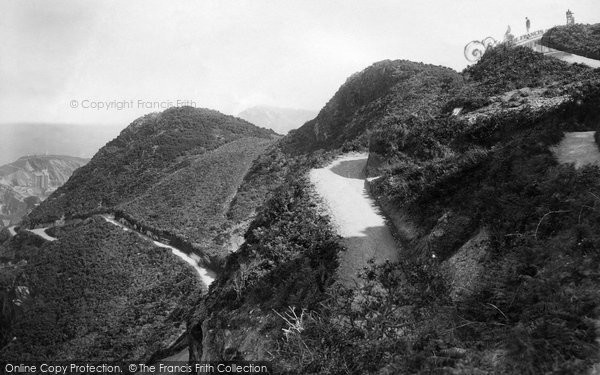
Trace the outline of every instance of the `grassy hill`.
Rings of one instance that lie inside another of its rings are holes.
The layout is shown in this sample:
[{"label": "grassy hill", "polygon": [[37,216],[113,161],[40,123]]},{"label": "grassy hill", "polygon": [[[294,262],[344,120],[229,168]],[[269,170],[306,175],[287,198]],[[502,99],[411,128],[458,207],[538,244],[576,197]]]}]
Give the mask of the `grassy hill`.
[{"label": "grassy hill", "polygon": [[220,242],[226,242],[226,232],[230,226],[226,215],[242,181],[251,164],[265,149],[272,141],[262,138],[242,138],[228,143],[214,150],[207,152],[195,160],[191,161],[189,165],[170,174],[151,187],[147,191],[126,203],[117,206],[117,208],[136,220],[140,224],[155,231],[165,230],[199,247],[205,248],[205,253],[215,253],[215,249],[210,248],[216,245],[211,240],[221,235]]},{"label": "grassy hill", "polygon": [[242,120],[210,110],[183,107],[169,109],[161,113],[148,115],[135,121],[116,138],[108,143],[95,155],[87,166],[78,171],[70,180],[29,216],[31,223],[54,221],[62,215],[67,217],[92,211],[100,207],[109,208],[122,204],[143,194],[152,186],[168,175],[188,166],[207,151],[211,151],[232,141],[247,137],[270,139],[274,133],[269,130],[259,128]]},{"label": "grassy hill", "polygon": [[386,60],[375,64],[350,77],[346,81],[320,112],[317,117],[291,133],[283,142],[284,150],[293,154],[324,149],[331,150],[343,146],[347,149],[366,147],[372,130],[409,118],[423,118],[428,119],[438,106],[447,101],[451,94],[461,86],[462,76],[448,68],[401,60],[392,61]]}]

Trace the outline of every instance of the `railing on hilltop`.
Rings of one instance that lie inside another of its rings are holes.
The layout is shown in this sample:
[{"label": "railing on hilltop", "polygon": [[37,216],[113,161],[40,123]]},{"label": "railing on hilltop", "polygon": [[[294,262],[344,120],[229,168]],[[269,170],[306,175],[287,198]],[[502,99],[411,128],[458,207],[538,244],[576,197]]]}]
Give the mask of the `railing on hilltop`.
[{"label": "railing on hilltop", "polygon": [[482,57],[486,50],[495,46],[501,43],[506,43],[511,45],[527,47],[544,54],[550,54],[558,52],[551,48],[543,46],[539,41],[541,40],[547,29],[542,29],[516,37],[509,33],[505,34],[504,42],[499,42],[490,36],[480,41],[475,40],[467,44],[464,49],[464,56],[468,61],[473,63],[478,61]]}]

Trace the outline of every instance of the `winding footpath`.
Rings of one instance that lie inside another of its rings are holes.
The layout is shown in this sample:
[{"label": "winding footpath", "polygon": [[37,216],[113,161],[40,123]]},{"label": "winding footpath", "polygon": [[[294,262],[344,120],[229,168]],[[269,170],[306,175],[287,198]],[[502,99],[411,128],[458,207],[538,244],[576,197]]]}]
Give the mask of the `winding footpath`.
[{"label": "winding footpath", "polygon": [[52,242],[57,240],[57,238],[51,236],[46,233],[46,230],[49,228],[47,227],[43,228],[31,229],[28,229],[26,230],[37,235],[43,238],[44,240]]},{"label": "winding footpath", "polygon": [[585,132],[565,132],[564,137],[558,145],[552,149],[559,163],[568,164],[573,164],[576,169],[580,168],[586,165],[600,165],[600,152],[594,138],[595,131],[587,131]]},{"label": "winding footpath", "polygon": [[340,265],[338,269],[338,275],[342,283],[347,286],[360,285],[358,275],[372,258],[376,264],[381,264],[386,260],[397,261],[399,251],[392,234],[385,220],[378,207],[367,191],[365,171],[368,155],[364,153],[355,153],[342,156],[324,168],[310,170],[309,174],[310,180],[332,220],[332,223],[343,240],[347,250],[340,255]]},{"label": "winding footpath", "polygon": [[104,220],[112,224],[121,228],[125,231],[133,231],[141,237],[152,242],[155,245],[159,247],[169,249],[175,255],[194,268],[198,276],[207,287],[215,280],[215,274],[211,271],[198,265],[199,257],[193,253],[190,257],[184,252],[174,247],[155,240],[137,231],[131,229],[119,222],[115,220],[113,216],[109,215],[101,215]]}]

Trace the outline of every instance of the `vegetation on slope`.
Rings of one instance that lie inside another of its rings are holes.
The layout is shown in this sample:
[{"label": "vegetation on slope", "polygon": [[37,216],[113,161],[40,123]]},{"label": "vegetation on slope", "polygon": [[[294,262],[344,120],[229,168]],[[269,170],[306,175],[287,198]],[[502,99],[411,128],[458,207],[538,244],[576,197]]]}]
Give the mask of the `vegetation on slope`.
[{"label": "vegetation on slope", "polygon": [[545,46],[563,51],[590,58],[600,60],[600,24],[576,24],[569,26],[557,26],[552,28],[545,33],[542,39],[541,43]]},{"label": "vegetation on slope", "polygon": [[[425,336],[420,330],[413,331],[417,338],[409,345],[409,351],[421,348],[434,354],[409,368],[402,355],[397,365],[407,373],[447,370],[529,374],[552,372],[581,373],[598,359],[594,322],[598,298],[598,253],[590,250],[599,246],[597,234],[600,229],[594,188],[600,183],[598,168],[574,170],[572,166],[558,166],[548,148],[562,139],[562,131],[597,129],[600,99],[597,73],[577,67],[570,68],[524,49],[500,47],[487,53],[481,62],[465,71],[470,77],[466,85],[481,85],[483,90],[493,93],[516,88],[517,82],[528,82],[534,87],[551,88],[543,91],[545,95],[569,95],[571,99],[540,111],[536,104],[542,99],[533,97],[520,101],[516,110],[502,110],[490,105],[487,117],[439,118],[410,131],[419,135],[413,138],[425,148],[435,138],[447,152],[432,158],[416,158],[401,145],[388,148],[396,151],[397,159],[382,171],[385,177],[376,181],[372,189],[381,201],[393,202],[394,208],[405,210],[421,229],[422,235],[408,244],[413,253],[425,260],[434,255],[442,262],[452,256],[468,238],[483,227],[491,233],[491,246],[482,265],[485,273],[473,294],[459,303],[437,299],[450,311],[437,321],[445,324]],[[446,214],[461,222],[461,226],[445,229],[448,233],[436,242],[433,233],[440,230],[440,221]],[[524,70],[512,69],[522,61],[530,67]],[[569,84],[558,90],[554,87],[557,80]],[[473,138],[471,129],[477,129],[480,135]]]},{"label": "vegetation on slope", "polygon": [[60,241],[41,245],[40,239],[26,232],[20,234],[8,245],[16,251],[12,262],[22,261],[20,267],[11,273],[12,277],[2,279],[2,291],[15,285],[26,286],[30,293],[21,306],[14,306],[10,330],[2,332],[5,338],[16,338],[0,350],[0,356],[6,360],[63,360],[72,359],[103,360],[148,360],[154,352],[165,349],[183,333],[185,316],[191,303],[202,292],[202,286],[192,269],[165,249],[157,247],[133,233],[124,231],[98,217],[94,217],[73,228],[66,227],[59,233]]},{"label": "vegetation on slope", "polygon": [[[583,66],[571,65],[551,57],[544,56],[524,47],[511,47],[502,45],[486,52],[483,58],[476,64],[467,68],[463,73],[465,81],[450,97],[437,95],[430,100],[407,102],[403,110],[406,113],[417,113],[429,110],[429,117],[401,116],[385,126],[376,129],[370,141],[370,151],[380,156],[392,169],[394,164],[399,164],[452,157],[457,152],[465,152],[476,143],[488,147],[503,137],[512,135],[524,126],[530,126],[545,112],[544,108],[558,105],[570,95],[581,95],[581,91],[593,86],[598,74]],[[502,116],[488,115],[484,110],[479,117],[477,109],[489,107]],[[453,109],[460,109],[462,114],[474,113],[466,118],[453,115]],[[430,105],[430,101],[439,101],[435,107]],[[432,85],[424,82],[425,90]],[[438,89],[433,86],[434,94]]]},{"label": "vegetation on slope", "polygon": [[505,45],[501,45],[486,52],[483,58],[476,64],[469,66],[463,73],[468,79],[469,87],[476,83],[487,95],[493,95],[525,87],[542,87],[552,83],[567,84],[577,80],[589,73],[590,68],[579,65],[571,65],[563,61],[548,56],[544,56],[525,47],[513,47]]},{"label": "vegetation on slope", "polygon": [[[406,241],[402,262],[375,267],[365,272],[366,287],[347,291],[334,284],[335,262],[323,268],[328,281],[315,298],[303,298],[311,284],[295,284],[305,275],[313,281],[314,267],[301,267],[304,257],[287,249],[309,252],[311,241],[294,242],[298,233],[312,233],[313,217],[296,204],[303,199],[293,199],[294,185],[283,185],[261,214],[259,227],[266,230],[248,232],[246,249],[231,258],[231,263],[208,297],[207,306],[197,311],[195,332],[218,327],[239,338],[237,345],[220,352],[218,334],[210,333],[202,344],[214,351],[212,358],[245,358],[247,351],[272,360],[277,369],[285,373],[345,374],[350,373],[504,373],[509,374],[582,373],[598,359],[594,321],[597,317],[599,272],[597,268],[600,225],[596,187],[600,185],[599,169],[557,165],[548,148],[560,140],[563,131],[596,129],[600,100],[598,72],[577,66],[570,66],[526,49],[501,47],[486,53],[483,59],[460,77],[446,81],[451,90],[442,90],[444,73],[415,74],[411,85],[422,89],[415,99],[400,91],[389,95],[385,84],[370,83],[382,91],[358,97],[355,107],[335,107],[344,121],[325,123],[322,115],[281,142],[285,152],[294,153],[323,148],[338,152],[352,148],[352,142],[370,134],[370,152],[384,162],[371,167],[384,176],[371,185],[380,203],[405,211],[419,228],[416,237]],[[491,236],[481,264],[483,275],[476,280],[475,289],[456,300],[444,266],[469,238],[484,228]],[[282,212],[291,218],[312,217],[311,221],[295,220],[297,227],[280,230]],[[365,124],[370,120],[378,126],[364,128],[353,135],[353,124]],[[317,138],[323,129],[334,129],[327,140]],[[455,107],[463,107],[462,115],[451,114]],[[264,337],[258,345],[246,337]],[[288,179],[300,179],[291,168]],[[322,253],[334,257],[340,248]],[[318,152],[307,157],[323,160]],[[303,148],[302,141],[316,142]],[[291,295],[287,285],[296,285]],[[260,248],[251,246],[259,238]],[[358,82],[366,76],[349,79]],[[325,236],[318,243],[328,243]]]},{"label": "vegetation on slope", "polygon": [[[239,358],[259,330],[261,336],[278,338],[284,323],[273,312],[283,310],[290,306],[302,306],[316,309],[325,298],[328,288],[332,285],[337,265],[337,255],[342,249],[326,218],[318,212],[316,204],[310,197],[310,188],[306,179],[302,177],[307,165],[315,165],[316,158],[290,166],[294,171],[272,195],[252,224],[246,235],[246,241],[240,250],[229,257],[224,271],[212,287],[202,306],[197,311],[192,323],[197,331],[203,321],[215,327],[227,326],[229,330],[241,332],[237,350],[223,352],[209,346],[206,350],[215,352],[212,359],[226,359]],[[267,340],[250,349],[254,351],[272,349],[278,342]],[[202,332],[198,332],[197,339],[201,340]]]},{"label": "vegetation on slope", "polygon": [[189,165],[169,175],[150,188],[145,193],[118,207],[146,228],[155,228],[154,232],[165,230],[198,247],[205,247],[207,252],[216,251],[209,248],[214,244],[208,241],[218,236],[226,236],[229,225],[226,215],[228,208],[253,160],[260,155],[269,144],[269,140],[253,138],[244,138],[229,143],[205,154],[200,158],[190,161]]},{"label": "vegetation on slope", "polygon": [[[481,61],[460,75],[448,69],[401,61],[380,63],[350,78],[315,119],[254,160],[229,205],[232,190],[211,201],[201,199],[198,207],[229,206],[216,213],[236,222],[244,221],[273,189],[272,195],[248,229],[242,249],[228,258],[223,271],[205,299],[198,299],[190,329],[195,360],[206,354],[211,359],[270,359],[279,372],[332,374],[363,373],[581,373],[599,358],[593,323],[598,309],[600,218],[598,207],[599,168],[576,169],[556,164],[548,148],[560,140],[563,131],[596,129],[600,100],[598,72],[552,60],[525,49],[501,47],[486,53]],[[370,186],[381,203],[406,212],[419,228],[414,239],[405,239],[402,261],[365,270],[365,287],[348,291],[335,284],[338,252],[343,251],[327,217],[320,213],[303,174],[341,151],[367,147],[381,161],[369,166],[383,176]],[[166,147],[167,160],[151,157],[149,166],[142,156],[159,150],[152,141],[132,154],[132,164],[142,177],[129,187],[131,180],[121,180],[124,200],[114,200],[154,225],[192,226],[193,218],[175,216],[188,206],[159,182],[166,176],[179,183],[208,172],[202,161]],[[473,290],[456,299],[444,267],[470,237],[483,229],[491,235],[481,265],[484,271]],[[155,217],[133,198],[144,195],[168,197],[168,202],[151,201],[155,210],[168,211],[167,203],[179,207],[163,217]],[[129,293],[143,299],[146,293],[116,281],[117,294]],[[195,196],[223,187],[217,180],[190,192]],[[155,163],[169,172],[143,179]],[[131,127],[130,133],[145,132],[144,121]],[[125,147],[117,142],[97,158]],[[136,251],[134,237],[118,239]],[[233,163],[223,162],[224,171],[239,171]],[[81,266],[69,271],[78,277],[96,277],[81,274]],[[50,268],[54,261],[46,254],[41,258]],[[80,237],[98,236],[92,228]],[[67,235],[62,241],[83,245]],[[128,325],[144,321],[136,316]],[[103,328],[114,322],[107,316]],[[191,148],[190,154],[207,151]],[[125,233],[102,233],[127,237]],[[462,106],[462,114],[451,113]],[[95,249],[103,255],[101,243]],[[80,311],[68,311],[77,318]],[[86,285],[83,278],[76,285]]]},{"label": "vegetation on slope", "polygon": [[410,117],[428,119],[438,106],[445,102],[455,90],[461,86],[462,78],[459,74],[448,68],[403,60],[391,61],[387,60],[375,64],[361,72],[350,77],[320,112],[316,118],[310,121],[284,139],[283,146],[285,151],[292,154],[326,149],[330,150],[342,147],[347,150],[367,147],[371,129],[388,127],[394,123]]},{"label": "vegetation on slope", "polygon": [[232,141],[248,137],[270,139],[274,133],[269,130],[259,128],[242,120],[210,110],[183,107],[169,109],[161,113],[145,116],[135,121],[116,138],[110,142],[97,153],[89,164],[77,171],[67,183],[59,189],[43,204],[29,216],[30,223],[41,223],[56,220],[64,214],[67,218],[74,215],[87,213],[100,208],[111,208],[119,204],[123,204],[147,192],[149,188],[172,173],[187,167],[204,154]]},{"label": "vegetation on slope", "polygon": [[[399,171],[393,176],[405,178],[408,186],[394,201],[416,219],[427,234],[436,229],[440,217],[450,212],[453,218],[462,218],[462,226],[451,231],[442,241],[419,248],[420,241],[414,241],[415,253],[426,259],[434,253],[440,261],[450,258],[466,240],[482,227],[491,232],[492,246],[482,266],[486,275],[477,282],[477,291],[459,303],[444,303],[449,312],[439,322],[445,322],[425,342],[433,355],[411,370],[417,372],[449,367],[466,371],[482,370],[497,373],[533,374],[554,371],[581,373],[597,359],[594,322],[598,298],[597,287],[600,275],[595,265],[600,259],[593,249],[600,245],[598,214],[594,186],[598,186],[600,174],[597,168],[588,168],[576,171],[570,166],[558,166],[548,148],[560,139],[564,118],[553,123],[546,121],[491,151],[476,155],[464,154],[462,163],[452,160],[432,162],[427,172],[403,174]],[[445,351],[452,348],[461,348],[460,355],[448,356]],[[439,363],[434,362],[436,356],[445,358]],[[422,344],[422,336],[416,343]],[[560,117],[553,113],[550,118]]]}]

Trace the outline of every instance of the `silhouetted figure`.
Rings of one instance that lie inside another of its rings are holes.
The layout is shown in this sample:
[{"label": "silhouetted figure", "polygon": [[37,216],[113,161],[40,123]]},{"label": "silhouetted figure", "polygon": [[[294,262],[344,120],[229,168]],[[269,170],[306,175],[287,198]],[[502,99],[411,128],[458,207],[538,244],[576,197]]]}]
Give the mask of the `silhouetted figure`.
[{"label": "silhouetted figure", "polygon": [[513,42],[511,41],[515,38],[514,37],[511,33],[511,29],[510,25],[508,25],[507,30],[504,35],[504,41],[507,42]]},{"label": "silhouetted figure", "polygon": [[572,13],[569,8],[566,13],[567,25],[573,25],[574,23],[573,11]]},{"label": "silhouetted figure", "polygon": [[526,17],[526,29],[528,34],[530,31],[531,22],[530,21],[528,17]]}]

